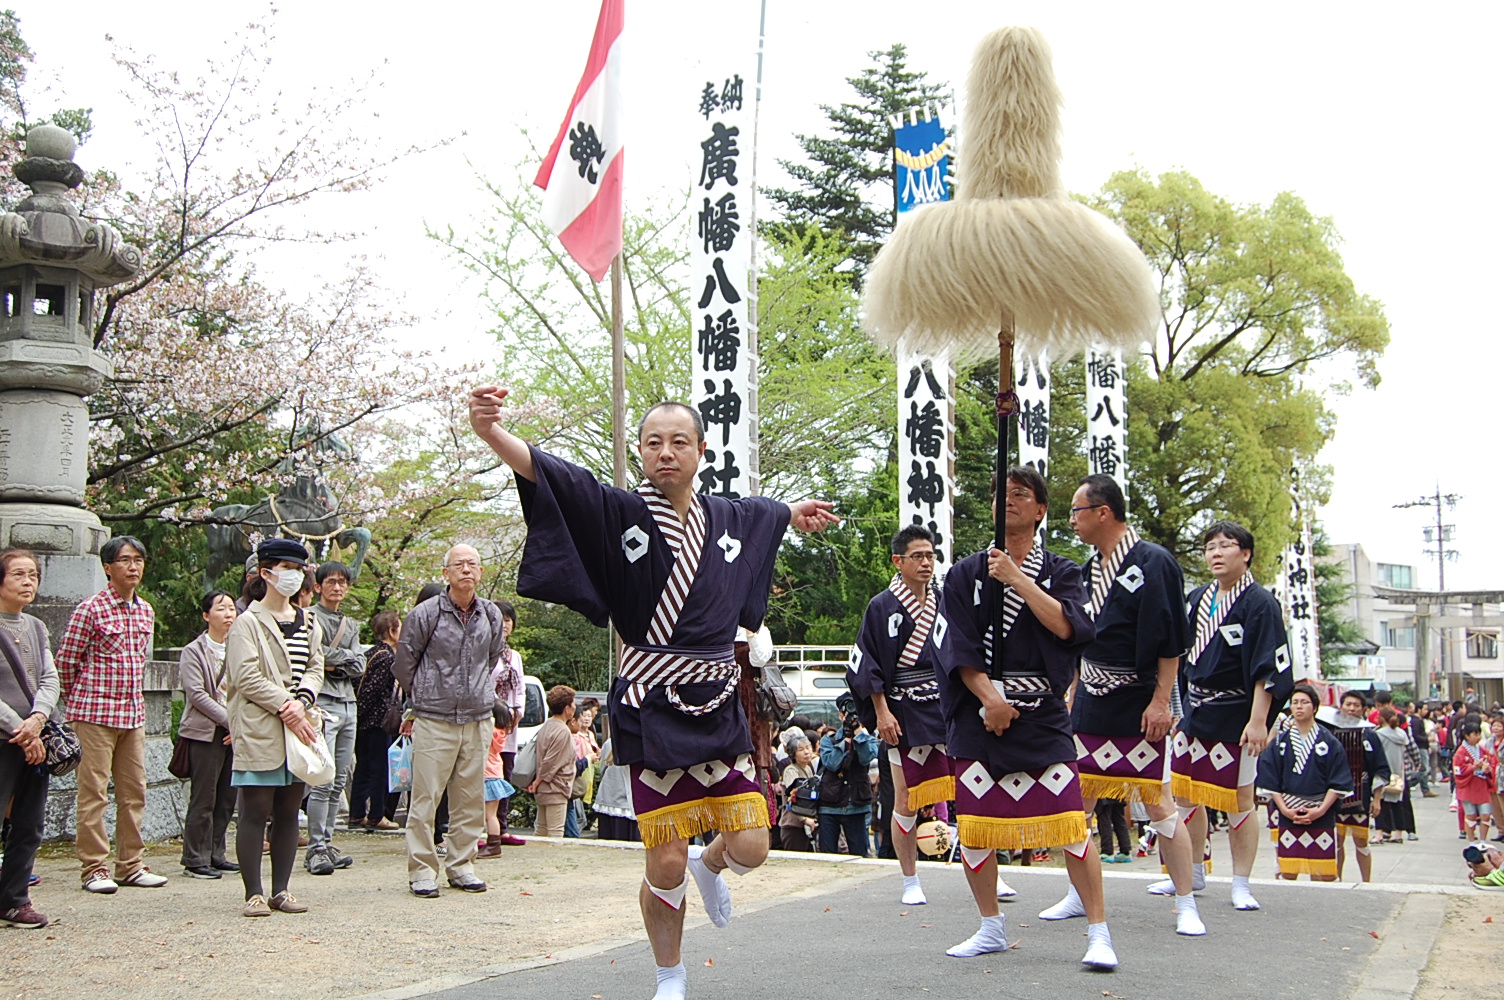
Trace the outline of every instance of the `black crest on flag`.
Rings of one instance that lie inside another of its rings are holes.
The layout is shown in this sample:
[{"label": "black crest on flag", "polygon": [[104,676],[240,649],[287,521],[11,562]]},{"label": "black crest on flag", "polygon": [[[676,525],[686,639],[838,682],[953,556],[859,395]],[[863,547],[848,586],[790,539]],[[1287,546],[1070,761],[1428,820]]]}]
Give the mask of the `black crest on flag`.
[{"label": "black crest on flag", "polygon": [[577,164],[580,177],[586,179],[593,184],[598,182],[597,164],[603,163],[605,151],[593,125],[589,125],[581,121],[567,134],[570,141],[569,156]]}]

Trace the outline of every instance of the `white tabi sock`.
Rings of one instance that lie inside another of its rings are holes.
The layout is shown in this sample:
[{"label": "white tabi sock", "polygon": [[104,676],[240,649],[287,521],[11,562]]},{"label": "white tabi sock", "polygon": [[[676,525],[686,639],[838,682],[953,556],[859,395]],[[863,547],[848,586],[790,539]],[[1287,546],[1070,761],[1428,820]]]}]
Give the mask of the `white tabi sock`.
[{"label": "white tabi sock", "polygon": [[1082,964],[1100,970],[1108,970],[1116,968],[1118,960],[1113,948],[1107,922],[1088,924],[1088,948],[1082,960]]},{"label": "white tabi sock", "polygon": [[685,1000],[687,987],[687,971],[682,962],[673,967],[657,967],[656,971],[657,979],[657,990],[652,1000]]},{"label": "white tabi sock", "polygon": [[1005,918],[1002,914],[995,916],[983,917],[979,931],[969,939],[947,950],[946,954],[951,957],[974,957],[989,953],[1002,951],[1008,948],[1005,930]]},{"label": "white tabi sock", "polygon": [[[1176,890],[1172,879],[1166,879],[1149,884],[1147,891],[1151,894],[1172,896],[1176,895]],[[1192,891],[1202,891],[1206,888],[1205,862],[1198,862],[1193,864]]]},{"label": "white tabi sock", "polygon": [[1069,885],[1065,897],[1056,904],[1040,912],[1039,918],[1045,920],[1063,920],[1078,917],[1084,917],[1086,913],[1083,903],[1075,886]]},{"label": "white tabi sock", "polygon": [[903,882],[902,905],[923,905],[927,903],[927,899],[922,889],[918,875],[910,876],[903,876]]},{"label": "white tabi sock", "polygon": [[1248,876],[1235,876],[1232,881],[1232,889],[1231,896],[1234,907],[1239,910],[1250,911],[1260,909],[1260,905],[1251,893]]},{"label": "white tabi sock", "polygon": [[1186,936],[1203,936],[1206,932],[1206,928],[1200,917],[1197,903],[1193,892],[1176,897],[1177,933]]},{"label": "white tabi sock", "polygon": [[713,924],[718,927],[726,927],[732,915],[732,903],[729,887],[720,873],[712,872],[701,858],[705,848],[692,844],[688,849],[688,871],[694,878],[702,897],[705,909]]}]

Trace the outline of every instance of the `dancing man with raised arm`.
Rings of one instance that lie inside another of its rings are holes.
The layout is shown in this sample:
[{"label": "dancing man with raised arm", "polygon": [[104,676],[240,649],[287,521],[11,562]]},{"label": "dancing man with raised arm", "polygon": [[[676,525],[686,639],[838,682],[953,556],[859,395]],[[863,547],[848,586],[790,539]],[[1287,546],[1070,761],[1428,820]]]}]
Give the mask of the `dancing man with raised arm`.
[{"label": "dancing man with raised arm", "polygon": [[[713,924],[724,926],[731,917],[730,893],[721,872],[745,873],[762,864],[769,848],[767,804],[756,781],[749,724],[736,693],[739,676],[732,649],[738,624],[756,630],[766,612],[776,550],[787,526],[814,532],[839,522],[828,502],[808,500],[787,504],[758,496],[732,500],[695,494],[694,485],[705,442],[700,414],[682,403],[668,402],[649,408],[638,427],[638,444],[645,480],[634,492],[606,486],[585,470],[531,446],[503,427],[506,389],[491,386],[474,389],[468,402],[473,430],[516,472],[528,535],[519,571],[518,594],[565,605],[603,627],[610,621],[625,642],[620,670],[612,685],[609,703],[615,762],[630,766],[632,798],[646,852],[646,876],[638,897],[658,969],[657,1000],[678,1000],[686,995],[686,975],[680,953],[688,875],[693,875]],[[719,831],[708,847],[689,847],[688,839],[711,830]]]}]

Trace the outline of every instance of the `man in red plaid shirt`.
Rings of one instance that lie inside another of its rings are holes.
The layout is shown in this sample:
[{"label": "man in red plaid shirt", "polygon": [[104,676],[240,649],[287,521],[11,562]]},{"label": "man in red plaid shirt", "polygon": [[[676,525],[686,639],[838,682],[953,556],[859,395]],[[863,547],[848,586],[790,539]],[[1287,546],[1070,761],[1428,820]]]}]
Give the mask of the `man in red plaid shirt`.
[{"label": "man in red plaid shirt", "polygon": [[[143,862],[144,844],[142,829],[146,801],[144,669],[154,624],[153,607],[136,593],[144,572],[144,545],[132,536],[118,536],[105,543],[100,554],[109,586],[80,604],[71,615],[56,657],[66,714],[79,739],[83,755],[77,771],[76,853],[81,863],[83,888],[94,893],[114,893],[120,885],[149,888],[164,886],[167,880],[150,872]],[[113,879],[106,865],[110,845],[105,820],[110,779],[115,784],[117,853]]]}]

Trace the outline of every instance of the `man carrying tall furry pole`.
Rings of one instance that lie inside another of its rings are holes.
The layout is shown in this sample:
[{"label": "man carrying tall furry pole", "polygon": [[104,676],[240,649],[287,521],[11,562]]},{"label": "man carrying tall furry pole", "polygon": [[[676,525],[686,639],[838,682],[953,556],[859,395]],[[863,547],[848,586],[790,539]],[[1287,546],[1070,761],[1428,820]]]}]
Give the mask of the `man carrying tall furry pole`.
[{"label": "man carrying tall furry pole", "polygon": [[[1088,830],[1065,700],[1081,652],[1096,634],[1085,612],[1086,592],[1079,566],[1045,549],[1035,533],[1047,509],[1047,484],[1032,466],[1010,468],[1002,499],[1007,508],[1007,553],[995,549],[963,558],[949,571],[934,632],[939,648],[938,679],[956,777],[958,833],[966,877],[983,920],[977,934],[946,952],[953,957],[971,957],[1007,949],[1006,928],[996,900],[996,850],[1037,848],[1063,844],[1070,881],[1088,916],[1088,948],[1082,963],[1100,970],[1118,965],[1106,919],[1100,860]],[[1001,600],[1003,624],[1000,637],[993,628],[992,601]]]},{"label": "man carrying tall furry pole", "polygon": [[[630,766],[633,803],[646,849],[646,875],[638,898],[658,970],[656,1000],[683,1000],[687,977],[680,953],[688,875],[693,875],[713,924],[724,926],[732,916],[730,894],[721,872],[747,873],[767,859],[768,806],[755,779],[750,729],[737,692],[739,672],[732,649],[738,625],[756,629],[765,615],[776,549],[787,525],[813,532],[839,522],[828,502],[809,500],[786,504],[757,496],[735,500],[694,494],[694,481],[706,441],[698,412],[681,403],[662,403],[650,408],[637,429],[645,481],[633,492],[606,486],[585,470],[530,446],[502,426],[506,389],[489,386],[473,390],[469,402],[472,428],[516,473],[528,534],[518,580],[519,594],[566,605],[601,627],[612,622],[625,644],[620,669],[609,691],[615,761]],[[707,848],[689,847],[687,839],[710,830],[720,831]]]},{"label": "man carrying tall furry pole", "polygon": [[[1195,937],[1206,933],[1194,896],[1191,848],[1183,816],[1177,812],[1170,786],[1171,692],[1177,682],[1180,657],[1188,645],[1182,571],[1170,551],[1140,538],[1127,521],[1123,492],[1113,477],[1097,474],[1083,478],[1072,502],[1070,520],[1078,536],[1095,550],[1083,568],[1091,591],[1087,611],[1096,623],[1096,639],[1083,653],[1071,715],[1087,812],[1101,796],[1144,803],[1171,877],[1168,889],[1176,895],[1177,933]],[[1059,903],[1040,913],[1040,919],[1059,920],[1086,915],[1074,886]],[[1204,871],[1197,871],[1198,888],[1204,887]]]}]

